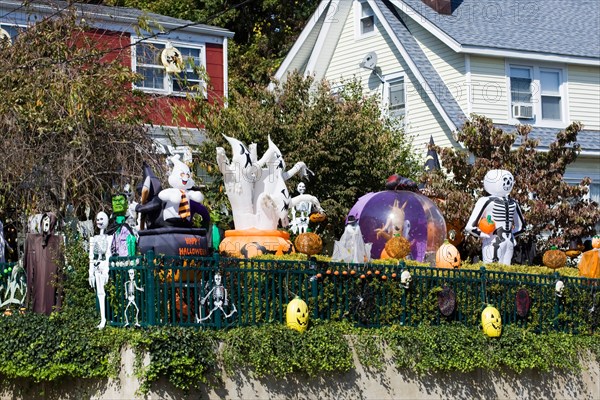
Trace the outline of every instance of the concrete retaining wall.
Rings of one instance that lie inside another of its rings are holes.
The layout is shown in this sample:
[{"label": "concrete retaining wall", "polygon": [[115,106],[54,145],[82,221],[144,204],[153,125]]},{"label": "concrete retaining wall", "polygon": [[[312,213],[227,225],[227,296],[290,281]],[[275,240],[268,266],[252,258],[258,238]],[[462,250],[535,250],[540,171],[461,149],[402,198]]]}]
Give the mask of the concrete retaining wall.
[{"label": "concrete retaining wall", "polygon": [[453,373],[420,375],[407,371],[398,371],[388,362],[385,372],[373,372],[362,367],[355,358],[356,369],[348,373],[321,377],[309,380],[300,378],[284,380],[268,379],[257,380],[248,372],[240,372],[233,376],[226,376],[223,371],[224,381],[216,388],[207,387],[187,393],[177,390],[164,380],[154,384],[153,389],[146,397],[135,393],[140,386],[133,372],[134,356],[132,350],[123,350],[122,367],[118,379],[102,380],[80,380],[57,383],[36,384],[24,381],[14,381],[0,388],[0,400],[69,399],[103,399],[107,400],[156,399],[262,399],[370,399],[374,400],[391,399],[545,399],[557,399],[600,400],[600,365],[594,361],[585,363],[586,369],[580,374],[526,372],[522,374],[479,371],[467,374]]}]

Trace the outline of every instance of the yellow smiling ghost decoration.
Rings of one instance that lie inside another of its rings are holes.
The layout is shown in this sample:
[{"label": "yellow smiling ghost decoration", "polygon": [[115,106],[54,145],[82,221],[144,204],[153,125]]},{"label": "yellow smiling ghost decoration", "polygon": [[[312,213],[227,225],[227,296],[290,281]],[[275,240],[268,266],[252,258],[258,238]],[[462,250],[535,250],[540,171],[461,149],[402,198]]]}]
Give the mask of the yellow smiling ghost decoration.
[{"label": "yellow smiling ghost decoration", "polygon": [[501,334],[502,326],[500,312],[494,307],[489,305],[482,311],[482,317],[481,321],[484,333],[490,337],[499,337]]},{"label": "yellow smiling ghost decoration", "polygon": [[288,328],[296,330],[299,332],[303,332],[306,331],[309,317],[308,312],[308,308],[307,304],[303,300],[296,296],[292,301],[289,302],[287,307],[286,314],[286,324]]}]

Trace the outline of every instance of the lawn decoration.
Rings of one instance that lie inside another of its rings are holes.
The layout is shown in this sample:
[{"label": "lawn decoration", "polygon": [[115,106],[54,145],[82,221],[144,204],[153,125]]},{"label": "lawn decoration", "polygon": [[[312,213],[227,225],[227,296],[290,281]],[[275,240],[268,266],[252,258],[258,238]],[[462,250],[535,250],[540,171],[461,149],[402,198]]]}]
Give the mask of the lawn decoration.
[{"label": "lawn decoration", "polygon": [[349,309],[349,315],[353,320],[358,322],[363,325],[368,325],[371,319],[375,314],[375,292],[373,288],[366,279],[361,279],[359,283],[355,283],[355,288],[350,296]]},{"label": "lawn decoration", "polygon": [[100,322],[97,327],[100,329],[104,328],[106,323],[105,302],[105,286],[109,278],[109,259],[111,255],[111,248],[112,238],[105,233],[109,220],[107,213],[101,211],[96,216],[96,225],[99,230],[99,234],[90,238],[89,243],[89,272],[88,279],[90,286],[96,290],[100,312]]},{"label": "lawn decoration", "polygon": [[354,215],[350,215],[347,219],[346,227],[339,241],[335,241],[332,257],[332,261],[336,261],[350,263],[364,263],[370,260],[371,247],[371,243],[365,243],[362,234],[358,219]]},{"label": "lawn decoration", "polygon": [[126,222],[126,214],[128,207],[127,199],[124,194],[120,193],[112,196],[113,220],[106,229],[106,233],[112,236],[111,248],[110,251],[112,255],[123,257],[136,255],[136,246],[137,240],[136,233],[132,227]]},{"label": "lawn decoration", "polygon": [[125,294],[127,302],[124,312],[125,323],[124,327],[129,326],[128,313],[129,306],[133,306],[135,310],[135,321],[134,325],[138,327],[140,326],[138,318],[139,313],[139,309],[136,303],[136,291],[144,292],[144,288],[137,285],[135,278],[135,269],[129,269],[128,272],[129,280],[124,284]]},{"label": "lawn decoration", "polygon": [[[466,231],[474,236],[482,239],[482,256],[484,263],[499,262],[510,266],[516,242],[514,238],[524,232],[525,222],[519,204],[513,199],[509,195],[513,188],[515,181],[513,175],[507,170],[489,170],[484,177],[484,187],[490,196],[480,198],[476,203],[466,227]],[[496,225],[495,233],[491,234],[483,232],[479,227],[479,220],[490,214]]]},{"label": "lawn decoration", "polygon": [[13,304],[19,308],[24,306],[27,294],[27,278],[21,261],[11,267],[9,266],[0,271],[0,309],[6,307],[8,311]]},{"label": "lawn decoration", "polygon": [[478,226],[481,232],[491,235],[494,231],[496,229],[496,225],[492,218],[489,214],[485,217],[480,219]]},{"label": "lawn decoration", "polygon": [[583,253],[580,261],[578,265],[579,275],[585,277],[595,279],[600,279],[600,236],[594,236],[592,240],[592,249]]},{"label": "lawn decoration", "polygon": [[4,263],[6,262],[5,257],[5,249],[8,248],[12,253],[13,249],[12,248],[5,239],[4,236],[4,225],[2,221],[0,221],[0,263]]},{"label": "lawn decoration", "polygon": [[370,193],[360,197],[348,213],[358,219],[364,242],[372,244],[370,258],[375,259],[391,257],[385,250],[386,242],[397,234],[410,242],[410,252],[407,256],[411,259],[423,262],[428,254],[432,256],[446,238],[446,223],[438,207],[426,196],[409,191],[399,190],[388,190],[380,192]]},{"label": "lawn decoration", "polygon": [[442,290],[438,294],[438,305],[440,312],[444,317],[448,317],[453,314],[456,307],[456,297],[453,289],[445,285]]},{"label": "lawn decoration", "polygon": [[301,333],[306,331],[308,324],[309,316],[307,303],[298,297],[296,297],[288,303],[286,310],[286,324],[288,328],[293,329]]},{"label": "lawn decoration", "polygon": [[[166,189],[162,189],[160,182],[148,165],[144,163],[144,182],[142,186],[140,203],[135,210],[140,213],[139,250],[143,254],[151,250],[158,254],[163,254],[169,256],[203,256],[208,255],[209,249],[208,230],[210,226],[210,214],[204,205],[200,203],[204,197],[200,192],[193,189],[194,183],[189,168],[179,160],[179,156],[175,156],[170,158],[173,163],[173,168],[169,178],[169,184],[173,187]],[[199,215],[201,219],[201,227],[194,227],[193,222]]]},{"label": "lawn decoration", "polygon": [[527,290],[522,288],[517,291],[515,300],[516,304],[517,315],[522,318],[526,317],[530,309],[531,303],[531,299]]},{"label": "lawn decoration", "polygon": [[501,317],[499,312],[494,306],[488,305],[482,312],[481,317],[481,322],[483,329],[484,333],[489,337],[500,337],[502,328]]},{"label": "lawn decoration", "polygon": [[295,247],[298,252],[311,256],[317,254],[318,254],[322,251],[323,245],[322,240],[319,235],[312,232],[308,232],[304,233],[300,233],[296,238],[294,242]]},{"label": "lawn decoration", "polygon": [[410,242],[404,237],[399,235],[395,235],[395,236],[386,241],[384,248],[386,254],[390,257],[396,259],[402,259],[406,257],[410,252]]},{"label": "lawn decoration", "polygon": [[316,223],[314,224],[323,222],[327,219],[326,214],[322,213],[311,213],[309,217],[310,222],[314,223]]},{"label": "lawn decoration", "polygon": [[196,322],[199,323],[209,319],[216,310],[220,310],[224,318],[230,318],[237,310],[236,305],[232,303],[230,312],[226,314],[224,307],[228,307],[229,303],[227,290],[222,283],[222,277],[220,273],[216,273],[214,276],[214,285],[205,296],[200,298],[200,304],[201,306],[200,311],[202,311],[202,307],[206,304],[207,300],[211,298],[212,308],[206,316],[196,315]]},{"label": "lawn decoration", "polygon": [[223,147],[216,148],[219,169],[223,175],[225,190],[231,205],[235,229],[226,231],[224,239],[219,247],[220,251],[232,256],[241,256],[240,250],[248,243],[255,242],[274,253],[278,251],[288,252],[294,250],[287,232],[277,230],[279,224],[285,228],[289,225],[288,210],[303,202],[308,202],[320,212],[324,212],[315,196],[301,194],[292,198],[287,190],[286,181],[297,173],[304,177],[312,173],[303,162],[299,162],[286,172],[286,164],[278,147],[268,138],[269,147],[259,161],[256,152],[256,144],[252,144],[249,148],[239,140],[224,136],[231,146],[233,156],[230,162]]},{"label": "lawn decoration", "polygon": [[545,266],[552,269],[556,269],[564,267],[566,264],[567,258],[566,254],[562,251],[557,249],[556,246],[552,246],[551,250],[548,250],[544,253],[542,261]]},{"label": "lawn decoration", "polygon": [[[308,229],[309,221],[309,217],[311,213],[312,206],[311,202],[307,201],[301,201],[291,208],[291,215],[290,230],[295,234],[302,233],[306,233]],[[306,190],[306,186],[304,182],[300,182],[297,186],[297,191],[300,195],[304,194]]]},{"label": "lawn decoration", "polygon": [[461,257],[459,252],[457,248],[448,241],[446,240],[440,247],[436,253],[436,268],[442,268],[459,269],[461,262]]},{"label": "lawn decoration", "polygon": [[584,247],[582,242],[581,239],[574,239],[570,241],[569,247],[565,252],[565,253],[569,258],[573,259],[577,257],[581,254]]},{"label": "lawn decoration", "polygon": [[560,298],[562,298],[565,287],[565,285],[563,281],[561,280],[557,280],[555,284],[555,295]]},{"label": "lawn decoration", "polygon": [[412,277],[409,271],[405,270],[403,271],[402,272],[400,278],[401,280],[399,285],[405,289],[409,289],[412,281]]}]

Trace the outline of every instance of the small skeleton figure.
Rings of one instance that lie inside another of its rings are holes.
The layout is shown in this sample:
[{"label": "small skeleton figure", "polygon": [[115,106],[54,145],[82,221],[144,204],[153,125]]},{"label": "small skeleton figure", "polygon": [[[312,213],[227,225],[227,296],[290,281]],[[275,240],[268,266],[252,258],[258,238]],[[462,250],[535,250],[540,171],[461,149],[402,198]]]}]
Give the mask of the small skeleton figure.
[{"label": "small skeleton figure", "polygon": [[89,251],[89,283],[91,287],[96,289],[100,310],[101,321],[97,327],[103,329],[106,323],[105,308],[105,292],[104,287],[109,278],[109,259],[111,255],[110,244],[111,243],[110,236],[105,233],[105,229],[107,228],[109,219],[107,214],[103,212],[99,212],[96,217],[96,225],[100,233],[90,238]]},{"label": "small skeleton figure", "polygon": [[[292,219],[291,224],[291,231],[295,234],[302,233],[306,233],[308,228],[309,222],[309,216],[311,213],[312,207],[312,203],[308,201],[301,201],[291,208]],[[300,195],[304,195],[306,189],[306,185],[301,181],[297,186],[297,191]]]},{"label": "small skeleton figure", "polygon": [[[525,232],[525,222],[519,204],[513,199],[509,195],[513,188],[515,181],[513,175],[507,170],[489,170],[484,178],[484,187],[490,196],[480,198],[477,202],[465,229],[469,234],[482,239],[482,255],[484,263],[499,262],[510,266],[516,242],[515,237]],[[489,216],[495,223],[496,228],[492,234],[487,234],[481,231],[478,226],[480,220]]]},{"label": "small skeleton figure", "polygon": [[125,292],[126,298],[128,302],[124,312],[125,318],[125,327],[129,326],[127,314],[128,309],[132,304],[136,311],[135,318],[135,326],[138,327],[140,326],[138,319],[139,309],[135,301],[135,290],[143,292],[144,288],[138,286],[135,280],[135,273],[134,269],[129,269],[128,272],[129,276],[129,280],[125,284]]},{"label": "small skeleton figure", "polygon": [[237,310],[234,303],[231,304],[232,308],[231,312],[227,314],[222,307],[228,306],[227,290],[222,284],[222,278],[220,274],[216,273],[214,277],[214,282],[215,284],[211,290],[207,293],[205,297],[201,298],[200,301],[201,306],[205,305],[207,299],[212,295],[213,303],[213,307],[207,316],[201,318],[196,314],[196,322],[198,323],[206,320],[210,318],[214,311],[218,309],[223,313],[225,318],[231,317]]}]

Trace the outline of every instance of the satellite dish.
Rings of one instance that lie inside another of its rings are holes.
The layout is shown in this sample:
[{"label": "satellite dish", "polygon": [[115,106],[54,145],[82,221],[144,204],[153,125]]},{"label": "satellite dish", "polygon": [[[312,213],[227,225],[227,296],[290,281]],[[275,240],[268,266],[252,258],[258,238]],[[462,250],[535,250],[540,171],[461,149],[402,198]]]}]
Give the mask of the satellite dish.
[{"label": "satellite dish", "polygon": [[377,54],[374,52],[370,52],[365,55],[363,59],[359,64],[360,67],[363,68],[371,70],[375,70],[375,69],[377,65]]},{"label": "satellite dish", "polygon": [[12,43],[11,37],[9,33],[5,30],[1,28],[0,29],[0,44],[6,44],[11,45]]},{"label": "satellite dish", "polygon": [[161,63],[165,68],[168,73],[178,73],[182,71],[183,63],[183,58],[181,52],[170,44],[167,44],[166,48],[161,52]]}]

